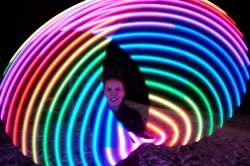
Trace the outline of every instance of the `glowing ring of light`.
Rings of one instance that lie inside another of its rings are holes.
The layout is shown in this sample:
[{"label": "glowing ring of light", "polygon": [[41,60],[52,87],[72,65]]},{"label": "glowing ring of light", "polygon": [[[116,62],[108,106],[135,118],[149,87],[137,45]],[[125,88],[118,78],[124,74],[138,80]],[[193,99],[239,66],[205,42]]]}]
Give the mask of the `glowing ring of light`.
[{"label": "glowing ring of light", "polygon": [[[105,50],[108,44],[113,41],[130,54],[132,59],[138,64],[140,70],[146,78],[145,82],[149,90],[149,98],[152,105],[149,109],[149,119],[145,127],[156,137],[152,142],[157,145],[165,144],[166,146],[183,145],[198,141],[205,135],[212,135],[216,126],[223,127],[225,117],[232,118],[234,109],[239,106],[246,91],[246,83],[249,79],[249,68],[250,64],[247,54],[248,49],[243,40],[243,36],[236,26],[233,20],[222,10],[215,5],[208,1],[184,0],[186,1],[164,0],[155,2],[154,0],[101,0],[93,1],[89,0],[78,4],[51,19],[28,38],[12,58],[4,74],[0,89],[1,120],[6,121],[6,132],[11,135],[14,144],[20,146],[24,155],[31,155],[35,163],[42,163],[49,166],[52,161],[59,165],[75,165],[76,161],[87,165],[94,161],[94,165],[112,165],[125,158],[142,143],[147,141],[128,132],[114,117],[112,111],[108,109],[106,101],[102,94],[103,86],[99,79],[102,71],[102,62],[106,54]],[[95,118],[92,134],[93,138],[88,140],[90,118]],[[87,149],[92,149],[91,156],[87,156]],[[165,110],[157,110],[159,105]],[[130,142],[132,137],[136,143]],[[105,127],[104,133],[100,127]],[[158,95],[159,90],[163,95]],[[98,110],[96,114],[93,108]],[[92,157],[92,161],[87,158]]]}]

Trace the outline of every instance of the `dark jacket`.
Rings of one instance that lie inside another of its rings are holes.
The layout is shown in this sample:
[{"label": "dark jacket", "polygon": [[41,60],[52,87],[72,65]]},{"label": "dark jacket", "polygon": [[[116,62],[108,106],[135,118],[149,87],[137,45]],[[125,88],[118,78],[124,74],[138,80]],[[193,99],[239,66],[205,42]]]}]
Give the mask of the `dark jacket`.
[{"label": "dark jacket", "polygon": [[144,133],[145,127],[144,122],[141,115],[138,111],[132,109],[122,102],[119,109],[115,113],[116,118],[126,127],[128,131],[130,131],[139,136],[143,136],[143,131]]}]

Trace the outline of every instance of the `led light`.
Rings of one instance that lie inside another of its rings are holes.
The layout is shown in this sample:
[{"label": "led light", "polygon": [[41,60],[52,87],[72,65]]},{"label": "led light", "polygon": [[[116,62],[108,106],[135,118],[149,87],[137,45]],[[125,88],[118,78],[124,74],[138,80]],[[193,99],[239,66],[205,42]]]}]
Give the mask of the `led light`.
[{"label": "led light", "polygon": [[[212,136],[217,126],[223,127],[225,118],[232,118],[234,110],[239,107],[246,92],[246,84],[249,79],[249,71],[250,62],[247,56],[248,49],[243,39],[243,35],[236,26],[235,22],[220,8],[208,1],[190,0],[186,1],[166,0],[157,1],[153,0],[87,0],[66,10],[48,21],[25,41],[13,56],[4,72],[4,77],[0,86],[0,115],[6,126],[5,130],[12,138],[14,145],[21,146],[22,154],[31,156],[36,164],[48,165],[66,165],[75,166],[79,161],[83,165],[114,165],[125,158],[141,144],[146,143],[169,146],[184,145],[201,140],[204,135]],[[153,140],[142,138],[127,130],[115,117],[113,112],[108,107],[107,102],[102,93],[103,85],[100,78],[103,70],[102,64],[106,54],[106,49],[110,42],[117,44],[121,49],[130,54],[132,60],[138,65],[140,72],[144,75],[150,101],[148,119],[146,123],[146,131],[153,135]]]}]

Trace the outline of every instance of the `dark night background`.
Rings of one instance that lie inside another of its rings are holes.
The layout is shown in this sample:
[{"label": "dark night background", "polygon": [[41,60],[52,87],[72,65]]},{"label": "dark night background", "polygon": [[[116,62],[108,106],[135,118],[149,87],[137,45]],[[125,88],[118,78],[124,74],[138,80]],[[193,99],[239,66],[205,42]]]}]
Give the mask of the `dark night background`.
[{"label": "dark night background", "polygon": [[[61,12],[77,3],[81,2],[81,0],[34,0],[36,1],[29,0],[21,1],[23,2],[10,0],[5,2],[0,5],[1,17],[0,57],[1,67],[0,65],[1,80],[2,78],[2,74],[10,59],[21,45],[23,44],[28,37],[48,20]],[[231,18],[236,22],[238,27],[243,34],[244,35],[244,39],[249,48],[250,38],[250,25],[248,15],[249,17],[250,13],[248,6],[248,2],[243,0],[210,0],[226,11]],[[249,91],[250,87],[248,82],[248,92],[242,103],[241,107],[245,108],[250,107],[246,101],[250,99]],[[242,109],[238,109],[241,111]]]},{"label": "dark night background", "polygon": [[[25,41],[29,36],[51,18],[55,16],[61,12],[77,3],[81,2],[81,0],[29,0],[19,1],[10,0],[6,1],[0,1],[0,16],[1,20],[0,25],[0,66],[0,80],[2,80],[2,75],[6,66],[11,58],[17,50]],[[249,17],[250,13],[250,7],[247,0],[209,0],[216,4],[225,11],[226,11],[231,18],[236,22],[237,26],[244,36],[244,40],[249,48],[250,40],[250,21]],[[243,100],[241,106],[237,112],[245,114],[250,114],[250,84],[248,81],[248,90],[246,95]],[[0,122],[0,142],[2,142],[0,145],[0,160],[1,158],[1,150],[3,150],[2,143],[3,145],[2,138],[3,124],[4,123]],[[30,161],[26,161],[28,162],[24,165],[29,165]]]}]

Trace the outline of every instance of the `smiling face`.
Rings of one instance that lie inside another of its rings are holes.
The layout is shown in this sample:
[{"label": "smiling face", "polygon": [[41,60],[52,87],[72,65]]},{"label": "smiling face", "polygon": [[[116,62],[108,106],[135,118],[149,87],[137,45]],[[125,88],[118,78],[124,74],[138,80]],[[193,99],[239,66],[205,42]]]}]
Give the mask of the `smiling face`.
[{"label": "smiling face", "polygon": [[104,91],[104,95],[106,96],[108,103],[111,108],[111,109],[116,110],[118,109],[125,95],[125,88],[122,82],[122,81],[115,79],[109,79],[105,81]]}]

